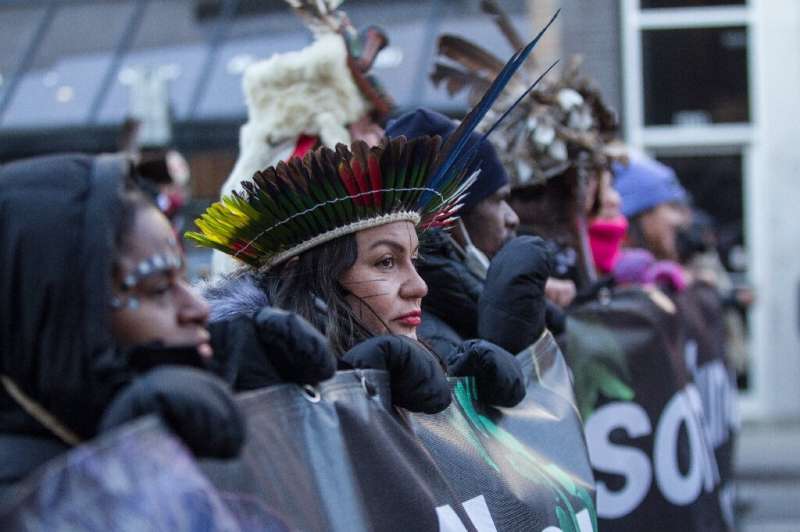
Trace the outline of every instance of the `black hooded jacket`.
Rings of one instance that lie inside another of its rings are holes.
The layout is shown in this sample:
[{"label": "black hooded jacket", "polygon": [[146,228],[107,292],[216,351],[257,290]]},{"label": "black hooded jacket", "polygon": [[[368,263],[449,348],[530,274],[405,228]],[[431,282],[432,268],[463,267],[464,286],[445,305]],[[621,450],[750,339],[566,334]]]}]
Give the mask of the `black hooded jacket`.
[{"label": "black hooded jacket", "polygon": [[[78,155],[60,155],[0,165],[0,333],[0,373],[69,429],[84,439],[93,436],[103,407],[127,377],[112,346],[108,308],[115,234],[120,210],[119,190],[127,170],[126,160],[116,157],[90,157]],[[36,467],[68,447],[29,414],[0,385],[0,488],[20,479]]]},{"label": "black hooded jacket", "polygon": [[422,257],[417,266],[418,272],[428,286],[428,293],[422,302],[423,321],[419,329],[419,334],[438,355],[446,357],[466,339],[478,338],[478,302],[484,287],[484,281],[474,274],[465,266],[462,254],[456,247],[449,236],[442,231],[433,231],[426,235],[422,246]]}]

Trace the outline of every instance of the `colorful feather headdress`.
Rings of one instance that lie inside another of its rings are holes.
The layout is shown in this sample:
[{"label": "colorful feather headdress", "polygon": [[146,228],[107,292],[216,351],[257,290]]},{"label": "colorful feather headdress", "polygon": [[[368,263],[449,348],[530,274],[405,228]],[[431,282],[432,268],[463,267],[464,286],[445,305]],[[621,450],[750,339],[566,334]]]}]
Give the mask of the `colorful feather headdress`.
[{"label": "colorful feather headdress", "polygon": [[[442,146],[440,137],[421,137],[409,141],[404,137],[384,139],[379,146],[369,147],[363,142],[356,142],[349,148],[340,144],[334,150],[324,147],[256,173],[251,181],[242,182],[244,193],[235,192],[210,206],[196,222],[200,232],[189,232],[186,236],[202,246],[217,249],[254,267],[268,269],[309,249],[341,236],[396,221],[411,221],[421,230],[450,225],[475,177],[465,175],[480,143],[469,143],[469,137],[556,17],[557,12],[536,38],[514,54],[497,75],[484,95]],[[527,89],[532,89],[547,71]]]},{"label": "colorful feather headdress", "polygon": [[[516,107],[491,140],[512,179],[512,187],[516,188],[536,185],[562,173],[572,166],[583,168],[607,168],[612,160],[624,156],[620,144],[614,142],[617,126],[616,115],[604,102],[598,89],[579,72],[580,61],[575,59],[565,68],[560,78],[538,87]],[[438,50],[439,58],[431,77],[435,84],[443,83],[451,95],[467,89],[473,101],[488,85],[502,64],[494,55],[477,45],[457,36],[445,34],[440,37]],[[483,10],[492,17],[510,44],[516,48],[521,40],[509,18],[494,0],[483,0],[481,4]],[[487,113],[487,121],[491,122],[500,111],[505,109],[511,96],[524,88],[524,74],[532,75],[530,64],[520,77],[523,81],[508,85],[505,94],[497,98],[496,109]]]}]

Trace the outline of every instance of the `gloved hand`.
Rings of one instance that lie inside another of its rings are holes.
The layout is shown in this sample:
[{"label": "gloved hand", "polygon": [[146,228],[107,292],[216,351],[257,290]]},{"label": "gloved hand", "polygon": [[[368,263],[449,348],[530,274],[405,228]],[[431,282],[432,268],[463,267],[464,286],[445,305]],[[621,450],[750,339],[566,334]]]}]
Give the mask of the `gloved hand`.
[{"label": "gloved hand", "polygon": [[344,362],[357,369],[375,369],[388,371],[390,375],[392,399],[393,404],[413,412],[436,413],[442,411],[449,405],[451,398],[450,387],[441,362],[436,355],[416,341],[400,336],[391,336],[387,335],[371,338],[355,346],[342,356]]},{"label": "gloved hand", "polygon": [[169,426],[198,457],[229,458],[237,456],[243,446],[245,438],[245,424],[230,392],[224,382],[204,371],[183,367],[161,366],[135,379],[118,393],[103,414],[99,427],[101,432],[109,430],[145,415],[156,414]]},{"label": "gloved hand", "polygon": [[526,392],[524,378],[520,364],[512,354],[496,345],[484,340],[470,340],[463,343],[457,352],[452,353],[448,363],[450,375],[462,377],[469,376],[474,377],[480,399],[487,404],[508,407],[516,406],[524,397]]},{"label": "gloved hand", "polygon": [[479,300],[478,313],[478,336],[516,354],[534,343],[541,335],[545,326],[545,311],[546,307],[544,291],[546,282],[551,273],[553,262],[552,255],[543,239],[531,236],[520,236],[511,240],[493,257],[488,272],[485,286]]},{"label": "gloved hand", "polygon": [[558,336],[566,331],[566,318],[567,316],[564,310],[555,304],[549,301],[546,301],[546,310],[545,315],[547,328],[554,336]]},{"label": "gloved hand", "polygon": [[157,367],[165,365],[191,367],[202,369],[209,369],[209,360],[202,356],[195,346],[184,345],[180,346],[167,346],[160,342],[154,342],[147,344],[135,346],[126,350],[125,355],[128,367],[138,373],[143,373]]},{"label": "gloved hand", "polygon": [[212,366],[216,373],[221,375],[238,391],[257,389],[284,382],[292,382],[300,384],[314,384],[332,377],[336,368],[336,358],[330,350],[326,338],[303,318],[296,314],[272,307],[265,307],[250,317],[243,316],[229,320],[210,323],[209,328],[215,353]]}]

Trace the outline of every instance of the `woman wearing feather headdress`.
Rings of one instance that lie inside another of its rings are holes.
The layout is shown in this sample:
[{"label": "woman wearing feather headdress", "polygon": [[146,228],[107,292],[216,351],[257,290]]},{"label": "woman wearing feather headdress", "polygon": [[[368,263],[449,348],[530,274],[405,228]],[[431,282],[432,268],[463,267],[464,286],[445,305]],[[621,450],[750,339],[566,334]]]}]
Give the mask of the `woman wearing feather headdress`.
[{"label": "woman wearing feather headdress", "polygon": [[[247,264],[249,269],[206,292],[212,302],[212,319],[227,319],[269,302],[297,313],[325,332],[340,359],[350,366],[374,367],[375,352],[387,353],[381,365],[412,368],[424,378],[410,389],[435,400],[415,407],[433,411],[447,405],[437,399],[450,396],[441,370],[429,365],[434,354],[416,341],[421,318],[421,302],[428,290],[415,268],[420,235],[431,229],[449,227],[475,179],[471,167],[478,146],[471,135],[496,97],[538,41],[538,37],[511,58],[473,110],[449,136],[443,147],[439,136],[395,137],[372,147],[363,142],[317,149],[256,173],[252,180],[242,182],[244,194],[236,192],[210,207],[196,223],[202,232],[186,234],[200,244],[224,252]],[[520,401],[524,393],[522,374],[513,356],[497,346],[480,341],[463,344],[460,349],[446,354],[452,374],[476,375],[483,397],[496,404],[512,405]]]}]

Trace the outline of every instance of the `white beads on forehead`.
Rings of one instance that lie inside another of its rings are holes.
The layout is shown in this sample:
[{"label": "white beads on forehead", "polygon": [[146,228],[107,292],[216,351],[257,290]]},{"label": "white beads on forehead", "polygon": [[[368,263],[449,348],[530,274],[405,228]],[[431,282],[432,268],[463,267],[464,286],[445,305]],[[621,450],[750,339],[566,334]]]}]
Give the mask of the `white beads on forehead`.
[{"label": "white beads on forehead", "polygon": [[[133,272],[125,276],[122,282],[122,287],[124,292],[130,291],[144,278],[154,273],[172,270],[178,270],[182,268],[184,261],[181,255],[170,251],[166,252],[155,254],[136,265]],[[137,310],[140,306],[140,298],[132,295],[120,296],[115,294],[110,301],[110,305],[114,310],[126,309]],[[176,245],[173,237],[169,242]]]}]

